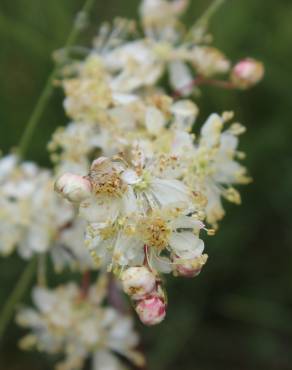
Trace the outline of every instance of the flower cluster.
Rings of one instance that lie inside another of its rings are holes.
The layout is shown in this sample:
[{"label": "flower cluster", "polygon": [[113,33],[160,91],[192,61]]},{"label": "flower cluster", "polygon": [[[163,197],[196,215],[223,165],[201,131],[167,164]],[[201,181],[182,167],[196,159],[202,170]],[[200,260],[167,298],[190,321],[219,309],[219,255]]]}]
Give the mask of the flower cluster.
[{"label": "flower cluster", "polygon": [[73,207],[58,197],[54,192],[54,177],[51,171],[40,168],[32,162],[19,162],[19,158],[15,155],[9,155],[0,159],[0,202],[1,206],[0,217],[0,254],[4,256],[10,255],[16,248],[21,258],[28,259],[36,255],[50,253],[56,269],[61,270],[67,266],[76,269],[94,268],[94,264],[91,259],[89,254],[84,248],[80,248],[83,242],[84,224],[81,220],[76,219],[76,213]]},{"label": "flower cluster", "polygon": [[33,300],[36,308],[24,308],[17,314],[17,323],[23,327],[31,329],[31,333],[22,338],[20,342],[20,347],[25,350],[35,348],[42,352],[50,354],[63,354],[65,359],[56,365],[56,370],[69,370],[82,368],[87,358],[93,356],[94,370],[102,370],[107,369],[120,370],[125,369],[115,353],[120,355],[140,367],[144,361],[143,355],[136,349],[138,342],[138,337],[133,328],[133,321],[128,315],[122,314],[115,309],[102,305],[105,295],[105,286],[103,277],[97,284],[91,286],[86,297],[76,284],[70,283],[52,290],[40,287],[33,288]]},{"label": "flower cluster", "polygon": [[[200,21],[186,32],[178,19],[187,6],[187,1],[144,0],[140,6],[141,23],[144,34],[132,40],[135,28],[132,22],[118,19],[111,28],[108,24],[104,25],[94,43],[94,47],[84,61],[72,63],[66,70],[62,83],[66,96],[64,104],[66,112],[73,121],[64,129],[58,129],[49,145],[59,176],[55,184],[55,190],[78,208],[81,218],[87,222],[85,243],[97,265],[114,273],[119,280],[126,281],[125,276],[130,276],[134,287],[133,276],[140,282],[139,274],[147,271],[155,282],[155,287],[137,300],[131,289],[126,288],[142,321],[152,325],[158,322],[165,316],[166,300],[159,273],[172,273],[177,276],[193,277],[198,274],[207,260],[200,234],[203,229],[209,234],[213,234],[224,214],[222,198],[240,204],[240,195],[233,185],[246,183],[250,181],[245,169],[238,161],[244,157],[238,149],[238,137],[245,129],[238,123],[229,123],[233,118],[233,113],[211,114],[196,135],[192,132],[199,113],[197,105],[188,98],[196,84],[212,83],[214,76],[229,73],[229,81],[217,80],[235,88],[249,88],[262,78],[263,68],[261,63],[249,58],[231,68],[231,62],[218,50],[208,45],[208,36]],[[163,306],[152,320],[144,319],[141,306],[153,306],[153,298]],[[174,93],[170,96],[159,84],[159,78],[168,71],[170,87]]]},{"label": "flower cluster", "polygon": [[143,364],[143,356],[135,349],[138,342],[131,319],[115,306],[110,300],[111,288],[103,274],[110,273],[115,282],[115,289],[123,290],[130,298],[133,308],[145,326],[158,324],[165,318],[168,301],[164,284],[163,274],[192,278],[200,273],[208,258],[204,250],[204,234],[214,235],[224,214],[224,200],[239,204],[241,200],[236,185],[246,184],[251,180],[241,162],[245,154],[238,150],[240,135],[245,131],[244,127],[233,119],[233,112],[212,113],[204,120],[200,120],[198,104],[199,87],[204,85],[232,89],[248,89],[261,80],[264,72],[262,63],[251,58],[244,59],[234,65],[222,52],[211,45],[211,36],[207,33],[208,15],[203,16],[187,30],[180,21],[187,8],[188,0],[142,0],[140,7],[140,24],[122,19],[115,20],[112,26],[104,23],[85,58],[77,61],[70,58],[70,50],[66,51],[66,65],[60,69],[60,79],[55,82],[63,87],[65,95],[64,108],[70,120],[69,124],[56,130],[48,145],[54,169],[44,169],[13,154],[0,158],[0,254],[6,256],[17,250],[21,257],[27,259],[49,254],[58,273],[68,266],[87,276],[89,271],[99,269],[100,281],[91,286],[88,280],[84,287],[71,282],[53,289],[38,285],[33,292],[33,299],[36,309],[23,309],[18,316],[19,324],[33,331],[21,341],[21,347],[27,349],[34,348],[49,353],[66,355],[64,361],[57,365],[57,370],[76,370],[82,368],[87,358],[92,357],[95,369],[125,369],[114,352],[136,365]]}]

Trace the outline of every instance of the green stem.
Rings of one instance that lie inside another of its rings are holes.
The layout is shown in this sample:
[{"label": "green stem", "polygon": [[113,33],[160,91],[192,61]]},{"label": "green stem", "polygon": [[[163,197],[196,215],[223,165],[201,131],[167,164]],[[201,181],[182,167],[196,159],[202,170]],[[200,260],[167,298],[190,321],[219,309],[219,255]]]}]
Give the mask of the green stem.
[{"label": "green stem", "polygon": [[28,264],[25,268],[17,282],[17,283],[5,304],[2,309],[0,313],[0,338],[2,338],[6,328],[11,319],[14,310],[17,303],[21,300],[28,288],[35,274],[36,266],[36,260],[34,257]]},{"label": "green stem", "polygon": [[[19,144],[19,148],[18,153],[21,158],[25,156],[30,142],[33,134],[47,105],[52,94],[53,88],[53,82],[55,78],[58,71],[58,66],[55,67],[48,78],[44,88],[29,119]],[[86,1],[82,9],[78,14],[76,19],[72,30],[69,36],[65,45],[65,49],[71,47],[75,43],[83,28],[83,24],[88,14],[95,2],[95,0],[86,0]]]},{"label": "green stem", "polygon": [[209,22],[212,17],[223,4],[226,1],[224,0],[214,0],[201,16],[197,21],[194,26],[196,29],[198,26],[203,27],[207,27]]},{"label": "green stem", "polygon": [[46,253],[42,253],[37,256],[37,285],[39,286],[46,287],[47,283],[46,272]]},{"label": "green stem", "polygon": [[[13,314],[14,309],[17,304],[22,298],[26,292],[35,274],[37,265],[37,259],[33,258],[26,267],[0,313],[0,339],[4,334],[7,326]],[[51,96],[53,89],[53,81],[58,71],[58,67],[56,66],[51,73],[48,78],[44,88],[29,119],[19,144],[19,148],[18,153],[20,157],[24,157],[35,129],[38,124],[46,106]],[[84,21],[95,2],[95,0],[86,0],[82,9],[78,14],[71,32],[70,33],[65,45],[65,49],[71,47],[75,42],[82,30]]]}]

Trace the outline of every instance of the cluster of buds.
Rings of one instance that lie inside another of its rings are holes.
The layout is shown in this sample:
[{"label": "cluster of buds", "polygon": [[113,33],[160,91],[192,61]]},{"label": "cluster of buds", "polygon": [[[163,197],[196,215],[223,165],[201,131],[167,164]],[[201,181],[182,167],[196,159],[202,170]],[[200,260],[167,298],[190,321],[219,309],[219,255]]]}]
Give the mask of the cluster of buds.
[{"label": "cluster of buds", "polygon": [[[133,303],[135,309],[142,323],[149,326],[155,325],[161,322],[165,318],[167,305],[167,297],[160,278],[156,271],[151,271],[149,266],[144,265],[142,266],[138,266],[130,267],[123,271],[120,277],[122,283],[123,291],[129,296]],[[173,272],[175,276],[181,276],[189,278],[192,278],[196,276],[200,273],[203,266],[207,261],[208,256],[205,254],[192,260],[184,260],[176,255],[173,259]]]},{"label": "cluster of buds", "polygon": [[131,267],[125,270],[121,275],[121,279],[124,292],[129,295],[133,302],[136,311],[142,323],[149,326],[158,324],[165,318],[166,312],[166,306],[167,306],[165,293],[162,288],[161,282],[155,273],[151,272],[149,268],[145,266],[137,266],[135,267]]}]

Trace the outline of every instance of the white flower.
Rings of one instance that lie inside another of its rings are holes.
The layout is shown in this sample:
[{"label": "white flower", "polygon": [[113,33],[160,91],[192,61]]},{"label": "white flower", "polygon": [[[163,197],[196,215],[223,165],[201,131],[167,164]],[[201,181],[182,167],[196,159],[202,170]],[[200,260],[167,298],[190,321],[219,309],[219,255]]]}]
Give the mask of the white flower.
[{"label": "white flower", "polygon": [[[91,197],[87,196],[87,190],[89,187],[86,181],[86,199],[80,203],[80,214],[87,220],[94,223],[105,222],[109,220],[114,220],[120,217],[128,216],[138,212],[144,213],[148,210],[176,204],[183,205],[188,205],[191,210],[194,207],[193,202],[194,200],[191,191],[180,181],[175,179],[161,178],[150,174],[155,171],[154,167],[143,162],[143,154],[135,162],[137,165],[131,168],[124,161],[122,157],[117,157],[112,159],[101,157],[93,162],[88,177],[82,181],[88,180],[91,188]],[[56,189],[64,193],[62,189],[66,190],[63,185],[63,181],[56,182]],[[66,175],[66,179],[73,175]],[[67,194],[62,195],[68,198]]]},{"label": "white flower", "polygon": [[223,74],[228,72],[230,68],[230,63],[223,53],[217,49],[213,47],[205,46],[195,46],[192,50],[190,56],[190,61],[197,70],[199,74],[202,74],[203,76],[210,77],[217,74]]},{"label": "white flower", "polygon": [[87,231],[87,235],[86,244],[95,260],[107,265],[115,272],[121,271],[130,266],[141,266],[147,260],[152,269],[165,273],[171,272],[171,257],[175,256],[189,260],[201,256],[204,248],[204,242],[198,237],[200,229],[203,228],[203,223],[193,216],[184,215],[187,210],[173,209],[162,209],[143,215],[138,215],[131,218],[118,218],[115,222],[111,223],[89,224]]},{"label": "white flower", "polygon": [[178,129],[187,131],[191,131],[192,125],[194,124],[199,112],[199,109],[196,104],[189,100],[180,100],[176,102],[171,106],[171,111],[174,115],[175,119],[174,124]]},{"label": "white flower", "polygon": [[[36,253],[43,253],[49,250],[53,245],[58,235],[60,229],[64,227],[74,217],[74,211],[71,205],[67,204],[56,196],[53,191],[53,179],[52,175],[49,171],[40,169],[35,165],[29,162],[24,162],[19,164],[15,161],[13,166],[3,176],[0,185],[0,202],[1,206],[0,219],[1,220],[0,227],[2,231],[0,237],[0,252],[4,254],[10,254],[16,247],[22,258],[29,258]],[[0,161],[0,167],[4,160],[7,164],[7,157]]]},{"label": "white flower", "polygon": [[125,93],[133,91],[143,86],[154,85],[163,72],[163,64],[160,62],[152,48],[151,44],[144,40],[137,40],[139,41],[130,42],[110,51],[102,56],[104,64],[109,71],[114,75],[110,83],[111,89],[115,92]]},{"label": "white flower", "polygon": [[[74,283],[51,290],[44,288],[35,288],[33,292],[33,299],[37,309],[22,309],[17,316],[17,321],[22,327],[31,328],[32,332],[21,340],[20,345],[23,349],[30,349],[35,348],[43,352],[64,354],[64,360],[57,365],[58,369],[72,370],[82,367],[87,357],[91,355],[97,359],[99,352],[108,356],[113,355],[113,351],[121,354],[137,365],[141,365],[143,361],[143,356],[135,350],[138,340],[137,334],[133,331],[133,323],[130,318],[119,313],[114,309],[101,306],[104,295],[104,291],[96,286],[92,286],[89,294],[85,297]],[[98,294],[101,299],[99,303],[95,301]],[[100,366],[96,369],[103,370]]]},{"label": "white flower", "polygon": [[53,263],[54,267],[57,272],[61,272],[67,267],[73,270],[81,271],[92,270],[96,270],[98,266],[94,262],[90,255],[89,251],[85,246],[85,241],[84,243],[86,225],[85,221],[79,218],[73,221],[61,230],[55,242],[54,246],[50,249],[50,253]]},{"label": "white flower", "polygon": [[233,187],[234,184],[244,184],[250,181],[246,173],[246,170],[236,159],[242,155],[237,149],[238,143],[238,135],[244,132],[244,128],[238,124],[231,125],[229,129],[222,131],[225,120],[231,118],[230,114],[226,114],[221,117],[216,114],[212,114],[203,126],[201,130],[201,136],[196,154],[196,181],[201,182],[202,191],[205,195],[208,202],[206,206],[206,211],[207,221],[212,224],[216,225],[218,221],[224,216],[224,210],[221,201],[222,196],[228,200],[235,203],[240,203],[240,195]]}]

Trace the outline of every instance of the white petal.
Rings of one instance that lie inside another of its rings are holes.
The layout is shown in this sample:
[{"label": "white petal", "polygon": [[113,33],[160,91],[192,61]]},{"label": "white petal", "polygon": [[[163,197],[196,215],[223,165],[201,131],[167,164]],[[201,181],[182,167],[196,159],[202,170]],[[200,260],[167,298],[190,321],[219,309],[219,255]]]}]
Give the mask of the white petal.
[{"label": "white petal", "polygon": [[186,216],[182,216],[178,218],[172,223],[173,230],[174,229],[192,229],[196,232],[203,228],[204,226],[204,224],[200,221],[194,219],[194,218]]},{"label": "white petal", "polygon": [[176,255],[180,257],[189,259],[190,258],[195,258],[201,255],[204,249],[204,242],[191,232],[182,232],[180,233],[173,233],[170,238],[169,243],[170,246],[173,250]]},{"label": "white petal", "polygon": [[157,179],[153,179],[151,183],[151,189],[153,194],[162,206],[179,203],[183,202],[187,204],[191,202],[191,195],[189,190],[181,181],[175,180]]},{"label": "white petal", "polygon": [[175,122],[178,126],[180,128],[184,130],[190,130],[199,112],[199,110],[196,104],[189,100],[180,100],[172,105],[171,110],[175,117]]},{"label": "white petal", "polygon": [[85,219],[90,222],[106,222],[106,220],[115,220],[117,217],[121,209],[121,199],[114,199],[103,197],[92,197],[88,202],[87,200],[81,203],[79,210],[81,216]]},{"label": "white petal", "polygon": [[120,362],[117,357],[113,355],[113,354],[106,350],[100,350],[94,354],[93,361],[93,370],[122,370],[122,368]]},{"label": "white petal", "polygon": [[130,186],[127,191],[124,195],[122,200],[123,202],[123,211],[125,214],[126,215],[130,215],[137,211],[138,207],[137,202],[137,200],[135,196],[134,191]]},{"label": "white petal", "polygon": [[128,184],[135,184],[140,181],[140,179],[137,174],[134,170],[129,169],[125,171],[121,174],[121,178],[124,179],[122,180]]},{"label": "white petal", "polygon": [[146,109],[145,123],[148,131],[148,132],[153,135],[159,135],[161,132],[164,126],[165,126],[166,120],[164,116],[161,111],[156,108],[152,107]]},{"label": "white petal", "polygon": [[33,299],[35,303],[35,304],[41,312],[46,313],[50,312],[57,302],[56,299],[57,299],[55,295],[51,292],[44,288],[39,287],[35,287],[33,291]]},{"label": "white petal", "polygon": [[190,68],[184,63],[180,61],[174,61],[169,64],[170,83],[174,90],[176,91],[180,91],[181,94],[185,96],[189,95],[192,92],[193,88],[192,84],[193,78]]},{"label": "white petal", "polygon": [[118,104],[125,105],[129,104],[138,100],[138,97],[136,95],[132,94],[126,94],[118,93],[114,93],[113,96],[114,103]]},{"label": "white petal", "polygon": [[207,146],[211,147],[215,145],[219,144],[220,137],[223,124],[223,120],[222,119],[219,115],[214,113],[213,115],[212,113],[202,127],[201,132],[202,139]]}]

